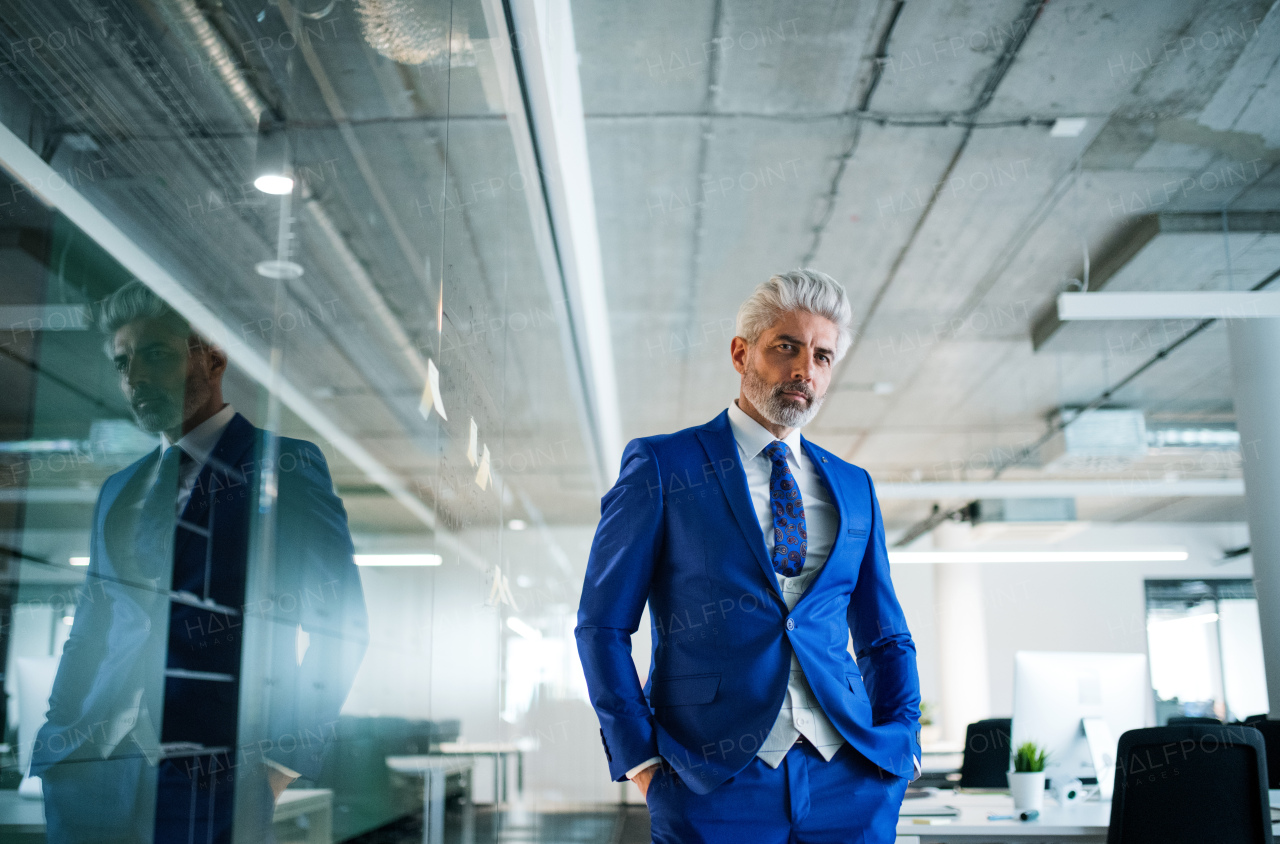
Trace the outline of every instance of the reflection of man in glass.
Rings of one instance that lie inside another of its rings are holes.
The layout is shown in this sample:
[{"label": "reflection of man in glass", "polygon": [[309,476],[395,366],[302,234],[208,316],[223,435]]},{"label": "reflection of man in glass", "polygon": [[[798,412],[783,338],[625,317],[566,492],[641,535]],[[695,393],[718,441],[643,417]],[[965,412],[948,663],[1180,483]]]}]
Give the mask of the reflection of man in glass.
[{"label": "reflection of man in glass", "polygon": [[274,802],[293,778],[315,778],[366,643],[366,615],[343,504],[335,494],[323,455],[310,442],[274,437],[251,424],[222,399],[227,357],[141,283],[134,281],[104,301],[99,320],[125,396],[141,428],[162,435],[161,448],[106,480],[94,511],[87,579],[55,681],[48,718],[33,748],[32,774],[42,777],[50,842],[222,842],[268,839]]}]

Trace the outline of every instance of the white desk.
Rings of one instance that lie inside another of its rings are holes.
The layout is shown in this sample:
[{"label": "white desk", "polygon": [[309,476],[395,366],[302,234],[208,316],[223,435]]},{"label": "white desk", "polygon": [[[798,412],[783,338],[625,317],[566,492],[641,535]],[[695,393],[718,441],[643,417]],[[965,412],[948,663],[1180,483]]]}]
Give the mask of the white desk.
[{"label": "white desk", "polygon": [[1110,817],[1111,802],[1088,801],[1064,808],[1059,806],[1047,794],[1042,812],[1037,820],[1026,822],[1014,820],[997,821],[987,820],[987,814],[1013,814],[1012,798],[1005,793],[962,793],[941,791],[937,796],[904,801],[903,813],[918,807],[945,805],[960,809],[960,816],[947,819],[950,823],[918,824],[906,814],[900,816],[897,831],[899,844],[946,844],[950,842],[999,842],[1003,844],[1040,844],[1044,842],[1078,842],[1082,844],[1105,844]]},{"label": "white desk", "polygon": [[531,748],[522,743],[498,742],[446,742],[440,744],[427,755],[453,757],[492,757],[494,761],[494,798],[495,804],[507,803],[509,797],[507,771],[507,757],[515,756],[517,764],[517,796],[523,795],[523,751]]},{"label": "white desk", "polygon": [[445,788],[447,777],[456,773],[462,775],[465,797],[462,837],[463,844],[475,844],[475,813],[472,792],[472,776],[475,762],[472,756],[411,755],[386,757],[386,764],[390,769],[399,773],[423,778],[423,844],[444,844]]},{"label": "white desk", "polygon": [[333,793],[331,789],[316,789],[288,788],[282,794],[276,804],[273,816],[274,823],[278,824],[284,821],[295,821],[304,817],[306,833],[305,840],[306,844],[332,844],[332,809]]},{"label": "white desk", "polygon": [[[1063,808],[1047,795],[1040,817],[1035,821],[1025,822],[1013,820],[988,821],[987,814],[1012,814],[1012,798],[1005,793],[957,793],[943,790],[933,797],[904,801],[903,812],[909,812],[913,807],[947,805],[960,810],[960,815],[950,819],[950,823],[916,824],[910,816],[901,815],[896,829],[898,844],[974,844],[992,842],[1003,844],[1060,844],[1064,842],[1105,843],[1110,819],[1111,802],[1089,801]],[[1270,792],[1270,806],[1280,808],[1280,789]],[[1273,832],[1280,837],[1280,823],[1274,823]]]}]

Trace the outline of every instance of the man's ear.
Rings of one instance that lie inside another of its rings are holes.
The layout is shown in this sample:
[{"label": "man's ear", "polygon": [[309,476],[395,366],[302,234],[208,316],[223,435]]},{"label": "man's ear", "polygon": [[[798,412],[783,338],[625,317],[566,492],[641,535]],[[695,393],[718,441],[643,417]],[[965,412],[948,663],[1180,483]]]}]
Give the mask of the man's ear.
[{"label": "man's ear", "polygon": [[208,356],[208,362],[209,372],[212,377],[219,379],[224,375],[228,365],[228,356],[221,347],[210,344],[206,346],[206,352]]},{"label": "man's ear", "polygon": [[731,339],[730,353],[731,355],[731,361],[736,371],[742,374],[745,369],[745,362],[746,356],[749,352],[749,348],[745,340],[742,337],[736,336]]}]

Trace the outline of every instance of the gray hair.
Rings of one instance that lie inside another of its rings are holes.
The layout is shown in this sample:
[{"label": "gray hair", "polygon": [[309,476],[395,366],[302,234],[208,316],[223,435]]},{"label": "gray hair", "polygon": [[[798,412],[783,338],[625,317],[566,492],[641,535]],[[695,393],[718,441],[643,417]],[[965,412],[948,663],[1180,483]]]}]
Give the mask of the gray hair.
[{"label": "gray hair", "polygon": [[134,279],[101,301],[98,307],[97,327],[107,336],[104,347],[108,356],[112,355],[113,337],[118,330],[126,325],[140,320],[161,319],[169,322],[173,325],[175,333],[189,335],[191,331],[190,323],[141,281]]},{"label": "gray hair", "polygon": [[838,332],[835,360],[840,361],[852,342],[852,310],[843,286],[826,274],[813,269],[798,269],[789,272],[776,274],[758,286],[739,308],[736,321],[736,335],[753,345],[762,332],[774,324],[785,312],[801,310],[829,319],[837,326]]}]

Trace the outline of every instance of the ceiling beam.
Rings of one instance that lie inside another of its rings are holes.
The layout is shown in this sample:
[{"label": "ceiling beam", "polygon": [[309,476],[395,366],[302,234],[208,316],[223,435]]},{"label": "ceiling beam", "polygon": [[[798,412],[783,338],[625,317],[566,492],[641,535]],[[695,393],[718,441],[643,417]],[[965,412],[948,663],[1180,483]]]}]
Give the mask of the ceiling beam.
[{"label": "ceiling beam", "polygon": [[[1091,268],[1086,265],[1080,267],[1077,281],[1080,291],[1088,293],[1102,290],[1141,252],[1160,235],[1198,234],[1239,234],[1280,232],[1280,214],[1265,212],[1228,212],[1225,216],[1220,213],[1170,213],[1149,215],[1139,218],[1127,227]],[[1033,349],[1039,351],[1062,327],[1065,321],[1057,307],[1049,307],[1033,324],[1031,334]]]},{"label": "ceiling beam", "polygon": [[612,484],[621,461],[623,442],[609,315],[607,305],[571,14],[566,0],[481,0],[518,165],[527,185],[538,185],[542,189],[525,191],[536,248],[554,307],[563,310],[568,334],[565,352],[572,386],[591,449],[594,478],[601,491]]}]

